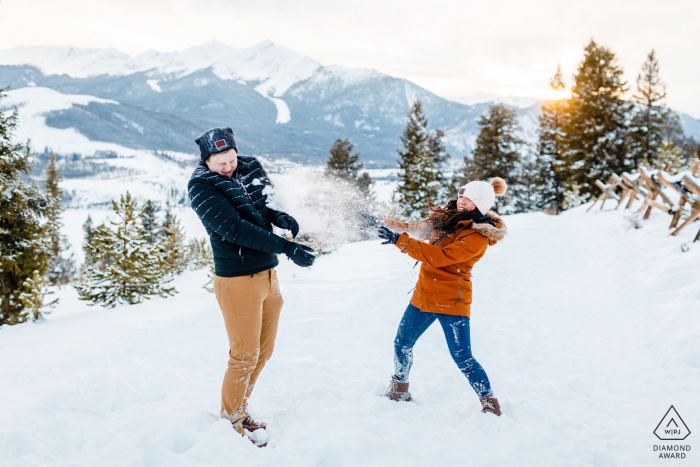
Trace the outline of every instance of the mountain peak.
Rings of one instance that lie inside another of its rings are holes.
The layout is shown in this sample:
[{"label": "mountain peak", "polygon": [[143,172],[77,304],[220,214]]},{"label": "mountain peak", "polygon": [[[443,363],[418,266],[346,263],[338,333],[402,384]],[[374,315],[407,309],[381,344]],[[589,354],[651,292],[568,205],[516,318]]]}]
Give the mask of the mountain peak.
[{"label": "mountain peak", "polygon": [[271,41],[268,39],[266,39],[254,46],[252,47],[255,48],[268,48],[276,45]]}]

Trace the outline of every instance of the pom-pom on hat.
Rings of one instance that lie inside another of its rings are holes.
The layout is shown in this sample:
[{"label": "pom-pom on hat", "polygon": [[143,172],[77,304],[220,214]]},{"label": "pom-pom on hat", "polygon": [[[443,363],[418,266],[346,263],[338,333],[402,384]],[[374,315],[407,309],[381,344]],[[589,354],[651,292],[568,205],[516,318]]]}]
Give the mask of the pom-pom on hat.
[{"label": "pom-pom on hat", "polygon": [[506,182],[501,177],[496,177],[489,183],[481,181],[472,181],[460,188],[458,193],[458,197],[466,197],[474,203],[481,214],[484,215],[490,210],[494,203],[496,195],[500,196],[504,194],[507,188]]},{"label": "pom-pom on hat", "polygon": [[204,163],[211,155],[231,149],[238,151],[232,128],[213,128],[204,132],[197,137],[195,141],[199,146],[201,159]]}]

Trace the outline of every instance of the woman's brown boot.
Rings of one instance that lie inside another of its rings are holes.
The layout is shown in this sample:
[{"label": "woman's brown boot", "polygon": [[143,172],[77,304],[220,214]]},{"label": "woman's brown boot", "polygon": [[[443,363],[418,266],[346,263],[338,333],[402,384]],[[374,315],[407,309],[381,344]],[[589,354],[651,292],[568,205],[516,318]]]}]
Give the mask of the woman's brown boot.
[{"label": "woman's brown boot", "polygon": [[498,400],[495,398],[488,397],[480,399],[481,405],[482,403],[482,408],[481,413],[492,413],[500,417],[502,414]]},{"label": "woman's brown boot", "polygon": [[405,401],[407,402],[412,401],[412,397],[409,391],[408,392],[409,383],[402,383],[397,380],[392,376],[389,390],[387,396],[390,400],[397,401]]}]

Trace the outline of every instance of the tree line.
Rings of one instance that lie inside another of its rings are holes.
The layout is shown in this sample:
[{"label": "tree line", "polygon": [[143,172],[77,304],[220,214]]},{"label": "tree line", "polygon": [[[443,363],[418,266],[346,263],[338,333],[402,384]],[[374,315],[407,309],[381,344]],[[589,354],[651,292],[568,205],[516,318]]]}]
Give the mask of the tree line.
[{"label": "tree line", "polygon": [[[85,237],[83,248],[85,259],[78,269],[67,239],[62,233],[60,175],[54,154],[48,157],[46,177],[41,186],[26,180],[32,168],[30,143],[13,143],[11,136],[17,125],[18,112],[16,108],[9,116],[0,109],[0,324],[17,324],[30,320],[41,320],[58,301],[49,297],[53,292],[50,287],[73,283],[81,299],[108,307],[121,303],[136,304],[151,296],[169,296],[176,292],[169,282],[186,269],[208,268],[210,283],[213,278],[213,255],[207,241],[203,239],[187,242],[180,222],[168,203],[160,220],[158,214],[161,207],[149,200],[140,208],[128,192],[112,204],[114,219],[95,227],[89,215],[83,227]],[[5,96],[0,89],[0,100]]]},{"label": "tree line", "polygon": [[[452,197],[459,187],[469,181],[501,177],[509,183],[508,195],[498,198],[494,208],[503,213],[543,210],[555,214],[588,201],[596,193],[595,180],[607,178],[612,173],[632,172],[641,165],[675,171],[684,170],[698,154],[698,142],[683,135],[678,115],[665,106],[666,88],[660,77],[660,68],[654,50],[649,53],[637,79],[636,89],[631,100],[623,99],[628,90],[614,53],[591,39],[573,77],[569,98],[544,101],[539,119],[538,144],[530,145],[521,139],[517,112],[502,105],[493,105],[477,120],[480,129],[473,151],[465,155],[458,170],[448,170],[449,155],[444,144],[445,133],[439,129],[428,131],[428,120],[419,101],[411,106],[398,153],[398,184],[391,201],[388,216],[414,221],[426,216],[430,202],[441,203]],[[19,117],[16,109],[9,115],[0,111],[0,325],[40,319],[57,300],[50,301],[51,287],[73,282],[81,299],[108,307],[121,303],[136,304],[151,296],[170,296],[176,292],[169,282],[186,269],[209,269],[208,290],[214,275],[212,251],[205,238],[186,243],[184,231],[168,203],[160,217],[161,207],[149,200],[141,207],[128,192],[112,204],[114,219],[95,227],[89,216],[84,226],[84,261],[79,268],[62,233],[60,176],[54,155],[49,155],[43,189],[25,180],[32,168],[30,143],[13,143],[11,137]],[[369,200],[371,179],[363,167],[351,141],[338,139],[332,145],[324,176],[351,183]],[[562,92],[566,90],[560,66],[550,82],[551,90]]]},{"label": "tree line", "polygon": [[[613,51],[590,40],[573,77],[573,84],[568,90],[571,97],[544,101],[539,119],[538,140],[533,146],[522,139],[516,111],[501,105],[493,105],[477,120],[480,129],[473,151],[465,156],[462,165],[449,178],[446,162],[450,156],[445,153],[441,129],[428,133],[427,121],[420,102],[416,102],[409,113],[409,121],[402,137],[403,148],[399,150],[399,182],[393,202],[398,217],[414,220],[424,217],[428,209],[427,200],[440,203],[445,201],[461,186],[471,180],[487,180],[498,176],[507,181],[510,188],[505,197],[499,197],[494,208],[504,213],[544,211],[554,214],[589,201],[597,192],[595,179],[608,179],[611,173],[632,172],[643,165],[649,168],[667,168],[674,172],[687,168],[698,155],[698,143],[694,138],[684,136],[678,115],[665,105],[666,87],[660,77],[660,69],[656,53],[652,50],[648,55],[637,78],[636,89],[630,101],[624,98],[629,89],[622,78],[623,72]],[[551,89],[564,93],[566,89],[560,65],[550,82]]]}]

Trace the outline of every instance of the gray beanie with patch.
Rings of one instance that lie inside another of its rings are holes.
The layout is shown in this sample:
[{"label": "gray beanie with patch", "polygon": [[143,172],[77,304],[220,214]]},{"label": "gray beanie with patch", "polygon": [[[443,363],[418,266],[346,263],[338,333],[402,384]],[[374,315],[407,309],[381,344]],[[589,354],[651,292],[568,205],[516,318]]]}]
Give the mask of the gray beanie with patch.
[{"label": "gray beanie with patch", "polygon": [[232,128],[213,128],[204,132],[197,137],[195,141],[199,146],[201,159],[204,163],[211,155],[231,149],[238,151]]}]

